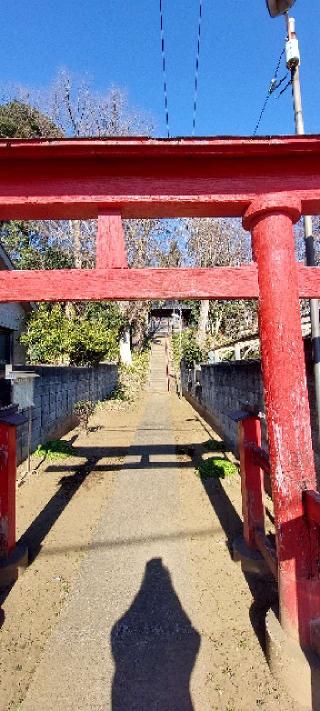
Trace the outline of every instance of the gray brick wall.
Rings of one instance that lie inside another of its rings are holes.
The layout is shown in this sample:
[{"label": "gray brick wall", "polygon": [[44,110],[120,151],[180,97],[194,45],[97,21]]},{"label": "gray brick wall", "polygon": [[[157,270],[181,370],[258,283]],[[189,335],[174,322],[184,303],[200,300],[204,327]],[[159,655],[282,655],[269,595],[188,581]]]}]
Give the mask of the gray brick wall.
[{"label": "gray brick wall", "polygon": [[[181,373],[183,393],[191,395],[194,401],[200,405],[209,416],[217,431],[237,456],[238,452],[238,426],[230,417],[230,413],[241,409],[242,404],[247,403],[264,413],[264,403],[261,367],[260,361],[226,361],[210,365],[202,365],[200,370],[189,370],[183,365],[181,369]],[[311,420],[311,429],[315,461],[319,484],[320,484],[320,453],[314,391],[314,381],[310,356],[310,344],[306,343],[307,380],[309,397]],[[262,421],[262,439],[264,448],[268,449],[266,424]]]},{"label": "gray brick wall", "polygon": [[234,452],[238,453],[238,425],[230,416],[232,412],[243,409],[243,404],[247,403],[263,412],[264,408],[263,393],[260,362],[256,361],[225,361],[215,364],[201,366],[201,370],[188,370],[183,365],[181,369],[183,392],[190,394],[211,417],[218,432]]},{"label": "gray brick wall", "polygon": [[[23,366],[14,369],[37,373],[39,377],[34,379],[34,406],[32,410],[32,437],[31,448],[33,452],[39,443],[43,443],[51,439],[59,438],[75,425],[75,419],[73,413],[73,405],[80,400],[91,400],[95,402],[107,399],[117,386],[118,378],[118,367],[114,364],[101,364],[95,368],[79,367]],[[27,454],[28,423],[18,427],[17,438],[17,458],[18,464],[26,458]]]}]

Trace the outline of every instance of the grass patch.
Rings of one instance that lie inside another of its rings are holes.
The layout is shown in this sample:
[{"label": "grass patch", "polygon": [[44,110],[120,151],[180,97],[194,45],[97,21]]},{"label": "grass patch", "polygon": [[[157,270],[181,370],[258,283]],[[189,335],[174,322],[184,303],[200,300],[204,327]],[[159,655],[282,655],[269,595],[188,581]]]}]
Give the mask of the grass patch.
[{"label": "grass patch", "polygon": [[196,471],[198,476],[204,479],[212,478],[217,479],[223,479],[227,477],[232,476],[238,472],[237,466],[228,460],[226,459],[212,457],[208,459],[201,461],[197,467]]},{"label": "grass patch", "polygon": [[139,353],[133,353],[131,366],[120,365],[119,372],[119,383],[117,387],[110,397],[109,402],[128,403],[133,403],[139,399],[141,391],[143,388],[148,376],[150,359],[150,350],[146,348],[145,350]]},{"label": "grass patch", "polygon": [[89,433],[89,422],[90,418],[94,413],[96,407],[95,403],[89,400],[82,400],[75,403],[73,407],[73,411],[77,418],[80,430],[85,432],[87,436]]},{"label": "grass patch", "polygon": [[40,458],[44,458],[52,460],[60,459],[64,459],[72,455],[71,445],[67,441],[63,440],[53,440],[44,444],[40,444],[35,451],[34,454]]},{"label": "grass patch", "polygon": [[118,398],[128,402],[134,402],[138,398],[143,387],[147,379],[149,369],[150,355],[150,350],[146,349],[140,353],[133,353],[132,362],[132,366],[126,367],[122,365],[120,369],[120,386],[118,392]]}]

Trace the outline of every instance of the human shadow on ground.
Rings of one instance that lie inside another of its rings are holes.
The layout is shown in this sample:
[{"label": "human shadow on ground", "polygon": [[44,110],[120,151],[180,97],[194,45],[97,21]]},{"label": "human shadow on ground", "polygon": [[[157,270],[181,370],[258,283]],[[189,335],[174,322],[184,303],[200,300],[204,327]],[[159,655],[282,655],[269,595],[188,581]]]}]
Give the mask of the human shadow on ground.
[{"label": "human shadow on ground", "polygon": [[126,613],[113,627],[111,633],[111,644],[115,665],[115,670],[112,687],[112,711],[177,711],[194,711],[189,687],[191,675],[200,646],[200,636],[185,612],[173,587],[169,571],[163,564],[161,558],[153,558],[147,562],[144,576],[140,589]]}]

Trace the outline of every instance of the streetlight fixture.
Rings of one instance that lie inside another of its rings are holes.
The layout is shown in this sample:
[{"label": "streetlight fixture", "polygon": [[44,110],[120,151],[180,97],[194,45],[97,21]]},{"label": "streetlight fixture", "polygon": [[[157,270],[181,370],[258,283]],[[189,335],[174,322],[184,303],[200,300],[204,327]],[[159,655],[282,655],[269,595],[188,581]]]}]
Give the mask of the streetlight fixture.
[{"label": "streetlight fixture", "polygon": [[285,13],[295,4],[295,0],[266,0],[267,5],[269,13],[271,17],[275,17]]}]

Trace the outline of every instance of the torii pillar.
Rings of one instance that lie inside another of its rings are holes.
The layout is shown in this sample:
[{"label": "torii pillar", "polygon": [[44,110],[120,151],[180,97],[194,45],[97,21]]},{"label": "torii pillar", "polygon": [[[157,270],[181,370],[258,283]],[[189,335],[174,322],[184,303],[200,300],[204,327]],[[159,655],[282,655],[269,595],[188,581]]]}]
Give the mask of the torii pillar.
[{"label": "torii pillar", "polygon": [[293,223],[297,222],[302,214],[299,200],[288,195],[278,194],[254,201],[246,212],[243,222],[245,228],[251,230],[252,236],[253,255],[258,267],[259,295],[259,316],[263,378],[268,430],[272,487],[277,537],[280,619],[283,630],[303,647],[310,647],[311,622],[320,617],[320,583],[318,566],[319,546],[316,528],[309,524],[304,515],[302,492],[307,489],[317,490],[311,437],[309,405],[305,369],[305,360],[301,329],[297,268],[294,246]]}]

